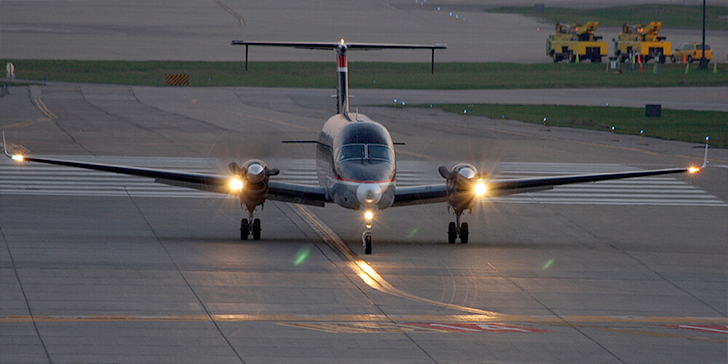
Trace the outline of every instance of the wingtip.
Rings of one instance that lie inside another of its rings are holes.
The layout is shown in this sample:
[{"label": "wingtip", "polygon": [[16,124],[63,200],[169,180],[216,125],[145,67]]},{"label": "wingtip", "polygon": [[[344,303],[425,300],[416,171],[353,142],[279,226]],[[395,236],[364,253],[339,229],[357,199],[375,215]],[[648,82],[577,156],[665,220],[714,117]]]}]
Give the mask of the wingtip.
[{"label": "wingtip", "polygon": [[709,136],[706,136],[705,141],[705,148],[703,165],[699,168],[702,170],[706,168],[708,163],[708,158],[709,140]]},{"label": "wingtip", "polygon": [[12,158],[12,156],[8,154],[6,145],[5,134],[3,130],[2,132],[2,136],[3,142],[2,146],[3,152],[7,157]]}]

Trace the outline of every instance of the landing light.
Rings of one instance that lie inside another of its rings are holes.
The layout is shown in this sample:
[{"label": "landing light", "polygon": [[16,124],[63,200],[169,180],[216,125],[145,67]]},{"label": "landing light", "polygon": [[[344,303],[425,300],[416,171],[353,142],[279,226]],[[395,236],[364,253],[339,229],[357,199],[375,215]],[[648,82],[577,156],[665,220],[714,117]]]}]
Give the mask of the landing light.
[{"label": "landing light", "polygon": [[16,161],[21,162],[23,162],[24,161],[24,157],[21,155],[13,155],[11,158]]},{"label": "landing light", "polygon": [[237,191],[241,191],[243,188],[243,182],[239,179],[235,178],[230,181],[230,186],[232,190]]},{"label": "landing light", "polygon": [[364,216],[367,221],[371,221],[372,220],[374,215],[372,211],[366,211],[364,215]]},{"label": "landing light", "polygon": [[487,188],[485,182],[484,183],[482,179],[479,179],[475,186],[475,192],[478,197],[480,197],[484,196],[487,191]]},{"label": "landing light", "polygon": [[700,168],[698,167],[690,167],[688,170],[688,172],[692,174],[695,173],[699,172],[700,170]]}]

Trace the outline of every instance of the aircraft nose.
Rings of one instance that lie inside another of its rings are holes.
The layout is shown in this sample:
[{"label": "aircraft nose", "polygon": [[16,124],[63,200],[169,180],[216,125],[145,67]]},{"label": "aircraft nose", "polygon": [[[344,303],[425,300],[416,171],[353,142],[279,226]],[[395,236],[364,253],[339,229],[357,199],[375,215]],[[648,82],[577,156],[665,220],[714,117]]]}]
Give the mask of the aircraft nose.
[{"label": "aircraft nose", "polygon": [[359,185],[356,192],[357,198],[360,204],[373,205],[378,204],[382,197],[382,189],[377,183],[365,182]]}]

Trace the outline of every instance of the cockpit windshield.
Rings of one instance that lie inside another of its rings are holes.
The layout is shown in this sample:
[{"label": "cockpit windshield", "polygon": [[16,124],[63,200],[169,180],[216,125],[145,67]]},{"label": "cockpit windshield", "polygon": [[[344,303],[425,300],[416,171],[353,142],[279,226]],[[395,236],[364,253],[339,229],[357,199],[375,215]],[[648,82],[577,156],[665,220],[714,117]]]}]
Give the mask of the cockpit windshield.
[{"label": "cockpit windshield", "polygon": [[369,159],[383,160],[391,162],[392,160],[392,155],[390,150],[387,146],[381,145],[367,145],[368,156],[366,157]]},{"label": "cockpit windshield", "polygon": [[365,147],[362,143],[357,145],[346,145],[342,146],[341,151],[341,155],[340,160],[342,161],[352,159],[365,159]]},{"label": "cockpit windshield", "polygon": [[393,158],[392,153],[389,147],[385,145],[365,144],[348,144],[341,147],[340,161],[353,160],[362,160],[383,161],[392,162]]}]

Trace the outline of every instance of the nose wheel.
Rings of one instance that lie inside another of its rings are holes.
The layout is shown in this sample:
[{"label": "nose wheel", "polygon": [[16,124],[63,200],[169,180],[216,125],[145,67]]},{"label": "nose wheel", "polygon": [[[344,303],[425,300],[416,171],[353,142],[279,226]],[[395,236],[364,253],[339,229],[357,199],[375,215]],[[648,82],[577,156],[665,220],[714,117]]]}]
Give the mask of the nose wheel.
[{"label": "nose wheel", "polygon": [[372,245],[371,226],[372,228],[371,222],[367,222],[366,226],[366,230],[362,233],[362,243],[364,247],[364,253],[367,254],[371,254],[372,252]]},{"label": "nose wheel", "polygon": [[240,233],[241,231],[241,240],[247,240],[250,235],[252,235],[253,240],[260,240],[261,232],[261,224],[260,219],[254,219],[251,211],[249,219],[243,218],[241,222]]},{"label": "nose wheel", "polygon": [[463,211],[457,212],[456,210],[456,222],[450,222],[448,228],[448,244],[454,244],[459,236],[461,244],[467,244],[469,239],[469,228],[467,223],[460,223],[460,217]]}]

